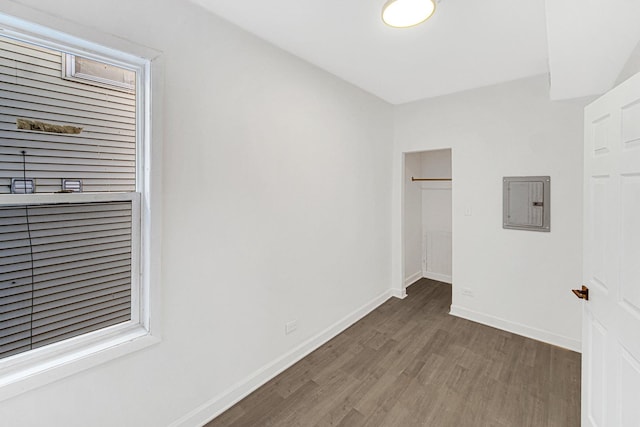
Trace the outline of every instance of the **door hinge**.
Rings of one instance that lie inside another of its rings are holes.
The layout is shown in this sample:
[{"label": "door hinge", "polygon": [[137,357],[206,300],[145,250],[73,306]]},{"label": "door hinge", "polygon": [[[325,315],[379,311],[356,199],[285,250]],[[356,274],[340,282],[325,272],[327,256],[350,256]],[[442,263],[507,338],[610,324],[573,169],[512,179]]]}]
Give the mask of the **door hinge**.
[{"label": "door hinge", "polygon": [[572,291],[578,298],[583,299],[588,301],[589,299],[589,289],[584,285],[582,285],[582,287],[580,290],[574,289]]}]

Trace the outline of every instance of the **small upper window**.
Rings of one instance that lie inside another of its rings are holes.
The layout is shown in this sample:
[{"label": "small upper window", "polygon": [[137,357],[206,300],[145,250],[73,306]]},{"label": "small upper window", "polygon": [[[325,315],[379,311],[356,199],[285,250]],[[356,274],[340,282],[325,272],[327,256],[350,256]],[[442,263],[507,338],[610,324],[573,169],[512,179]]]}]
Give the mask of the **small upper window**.
[{"label": "small upper window", "polygon": [[112,65],[83,57],[70,54],[65,54],[65,78],[79,79],[87,81],[116,87],[128,90],[135,90],[135,71]]}]

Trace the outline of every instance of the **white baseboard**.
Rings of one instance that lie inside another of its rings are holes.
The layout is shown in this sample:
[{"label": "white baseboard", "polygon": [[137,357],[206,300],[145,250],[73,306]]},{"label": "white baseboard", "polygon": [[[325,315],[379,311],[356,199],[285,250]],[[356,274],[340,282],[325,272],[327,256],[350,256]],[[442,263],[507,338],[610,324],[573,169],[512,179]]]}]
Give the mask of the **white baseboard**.
[{"label": "white baseboard", "polygon": [[422,271],[419,271],[405,278],[404,284],[405,288],[411,285],[422,278],[423,276]]},{"label": "white baseboard", "polygon": [[217,396],[211,399],[177,420],[171,423],[169,427],[184,427],[203,426],[273,378],[343,331],[356,322],[361,319],[390,298],[397,295],[395,291],[387,290],[369,302],[345,317],[272,362],[269,363]]},{"label": "white baseboard", "polygon": [[450,284],[452,284],[452,276],[448,275],[447,275],[425,271],[425,272],[422,273],[424,277],[429,279],[438,281]]},{"label": "white baseboard", "polygon": [[503,330],[532,339],[581,353],[581,342],[577,340],[521,324],[457,306],[451,305],[449,314],[465,319]]},{"label": "white baseboard", "polygon": [[391,296],[396,298],[403,299],[407,297],[406,288],[404,289],[392,289],[390,290],[390,294]]}]

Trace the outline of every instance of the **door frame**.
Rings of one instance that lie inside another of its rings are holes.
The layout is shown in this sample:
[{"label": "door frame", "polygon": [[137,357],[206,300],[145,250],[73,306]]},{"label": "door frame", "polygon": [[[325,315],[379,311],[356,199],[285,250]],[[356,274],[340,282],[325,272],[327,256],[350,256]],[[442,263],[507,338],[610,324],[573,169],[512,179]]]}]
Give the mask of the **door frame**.
[{"label": "door frame", "polygon": [[[452,202],[452,258],[453,257],[455,242],[454,238],[455,234],[455,217],[453,213],[455,210],[455,189],[453,183],[455,172],[454,149],[451,145],[441,147],[427,147],[399,152],[400,157],[395,163],[398,169],[395,169],[394,178],[398,179],[400,184],[398,198],[393,204],[399,208],[399,216],[398,227],[394,227],[392,231],[392,243],[394,239],[399,243],[397,248],[394,252],[392,244],[392,292],[393,296],[403,299],[407,296],[405,281],[405,238],[404,234],[405,226],[405,194],[406,182],[405,178],[406,156],[410,154],[447,150],[451,151],[451,170],[452,184],[451,188]],[[452,287],[454,286],[455,280],[455,264],[452,259]]]}]

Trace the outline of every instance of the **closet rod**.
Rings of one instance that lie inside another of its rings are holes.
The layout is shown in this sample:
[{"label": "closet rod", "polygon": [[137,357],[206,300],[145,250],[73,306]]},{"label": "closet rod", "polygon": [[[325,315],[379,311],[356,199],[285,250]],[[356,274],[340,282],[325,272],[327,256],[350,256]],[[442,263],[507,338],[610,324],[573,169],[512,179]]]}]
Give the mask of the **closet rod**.
[{"label": "closet rod", "polygon": [[450,178],[417,178],[411,177],[412,181],[452,181],[452,179]]}]

